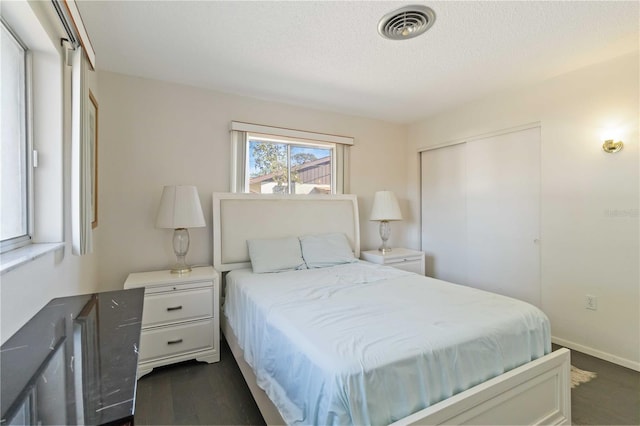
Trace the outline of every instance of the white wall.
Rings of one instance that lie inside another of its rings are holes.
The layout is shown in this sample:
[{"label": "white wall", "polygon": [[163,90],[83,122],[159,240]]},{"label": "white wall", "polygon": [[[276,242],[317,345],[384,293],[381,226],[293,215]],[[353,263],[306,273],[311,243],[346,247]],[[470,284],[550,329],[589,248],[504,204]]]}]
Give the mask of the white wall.
[{"label": "white wall", "polygon": [[1,305],[1,339],[3,343],[53,298],[91,293],[97,290],[96,266],[96,254],[79,257],[71,255],[71,244],[65,244],[65,248],[42,256],[2,275],[0,287],[1,293],[0,299]]},{"label": "white wall", "polygon": [[[498,94],[431,117],[409,127],[407,157],[409,169],[407,194],[415,217],[419,217],[419,190],[418,149],[533,122],[541,122],[542,168],[541,208],[541,253],[542,307],[552,322],[552,333],[556,342],[640,370],[639,173],[638,121],[639,117],[639,58],[637,53],[569,73],[526,88]],[[603,127],[621,127],[624,150],[613,155],[602,152],[600,137]],[[407,225],[408,245],[419,248],[419,219]],[[584,308],[586,294],[598,296],[598,311],[591,311]]]},{"label": "white wall", "polygon": [[[98,270],[102,290],[121,288],[129,272],[165,269],[176,260],[171,245],[172,230],[155,228],[155,216],[163,185],[170,184],[192,184],[198,187],[208,228],[190,229],[191,247],[186,260],[192,264],[212,264],[211,211],[211,193],[215,191],[229,191],[230,140],[229,125],[232,120],[325,133],[353,136],[356,141],[350,152],[350,192],[359,195],[362,241],[363,249],[377,247],[379,241],[377,222],[369,222],[368,218],[374,191],[382,189],[393,190],[400,196],[405,216],[409,214],[407,199],[402,199],[406,185],[405,161],[406,126],[219,93],[196,88],[107,72],[99,72],[100,93],[99,178],[99,225],[94,234],[94,242],[100,255]],[[403,224],[395,222],[390,243],[404,245]]]}]

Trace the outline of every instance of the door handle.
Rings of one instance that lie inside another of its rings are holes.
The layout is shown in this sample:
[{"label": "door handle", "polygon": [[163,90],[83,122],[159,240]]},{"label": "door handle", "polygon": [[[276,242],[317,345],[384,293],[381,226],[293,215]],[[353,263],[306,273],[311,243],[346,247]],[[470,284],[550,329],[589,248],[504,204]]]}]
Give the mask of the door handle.
[{"label": "door handle", "polygon": [[180,306],[171,307],[167,307],[167,311],[181,310],[182,309],[182,305],[178,305]]},{"label": "door handle", "polygon": [[181,337],[180,339],[172,340],[167,342],[168,345],[178,344],[183,342],[183,340]]}]

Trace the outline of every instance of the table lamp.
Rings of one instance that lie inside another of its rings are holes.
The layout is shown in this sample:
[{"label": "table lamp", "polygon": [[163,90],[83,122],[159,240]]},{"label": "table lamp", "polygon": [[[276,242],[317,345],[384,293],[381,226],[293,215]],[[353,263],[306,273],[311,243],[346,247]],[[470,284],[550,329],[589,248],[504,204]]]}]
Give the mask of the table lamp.
[{"label": "table lamp", "polygon": [[175,266],[171,269],[171,273],[181,274],[186,273],[191,271],[191,267],[186,264],[185,258],[189,248],[189,235],[188,228],[205,227],[206,225],[200,201],[197,190],[195,186],[170,185],[164,187],[157,215],[156,223],[156,227],[161,228],[174,229],[173,240],[173,247],[177,260]]},{"label": "table lamp", "polygon": [[379,191],[375,193],[373,205],[370,217],[370,221],[380,221],[379,232],[382,240],[382,244],[379,249],[383,254],[391,251],[391,248],[387,244],[391,231],[389,221],[402,220],[402,217],[398,202],[393,192],[389,191]]}]

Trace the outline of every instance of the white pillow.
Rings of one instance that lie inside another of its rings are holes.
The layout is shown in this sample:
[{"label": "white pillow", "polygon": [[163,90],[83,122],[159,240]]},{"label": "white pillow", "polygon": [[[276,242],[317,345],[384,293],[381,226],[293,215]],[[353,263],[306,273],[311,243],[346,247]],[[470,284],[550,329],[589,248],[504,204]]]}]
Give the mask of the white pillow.
[{"label": "white pillow", "polygon": [[290,238],[272,239],[259,239],[247,240],[248,248],[251,261],[253,272],[257,273],[274,272],[278,272],[301,269],[306,269],[306,265],[302,256],[300,242],[295,236]]},{"label": "white pillow", "polygon": [[343,264],[356,262],[357,260],[345,235],[341,233],[329,233],[327,234],[309,235],[300,237],[300,241],[302,249],[302,254],[308,268],[320,268]]}]

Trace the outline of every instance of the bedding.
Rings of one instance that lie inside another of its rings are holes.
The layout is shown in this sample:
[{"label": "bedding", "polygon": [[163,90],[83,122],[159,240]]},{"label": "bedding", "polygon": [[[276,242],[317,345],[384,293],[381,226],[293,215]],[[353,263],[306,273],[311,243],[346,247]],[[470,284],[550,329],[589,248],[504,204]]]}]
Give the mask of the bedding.
[{"label": "bedding", "polygon": [[255,274],[249,269],[231,271],[228,275],[224,312],[248,363],[255,371],[258,384],[272,400],[288,424],[387,424],[551,352],[549,321],[540,310],[524,302],[498,295],[425,277],[388,267],[359,262],[327,268],[284,272],[277,274]]}]

